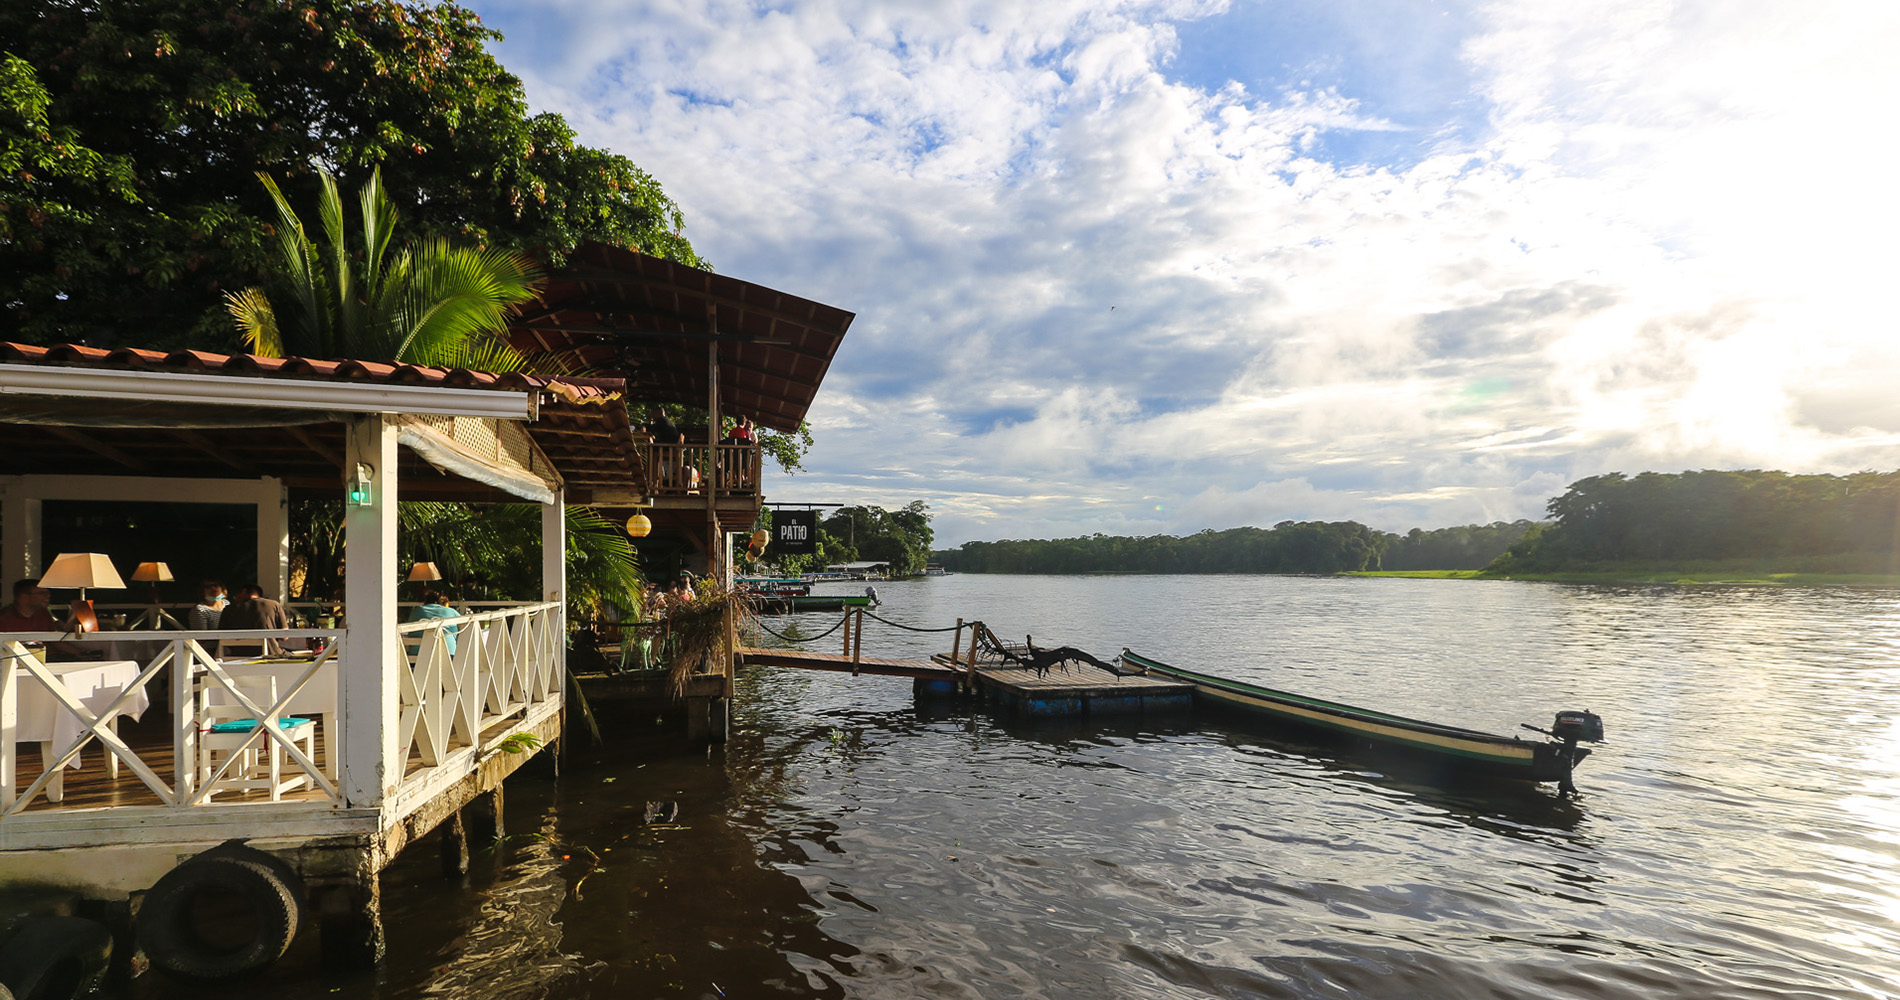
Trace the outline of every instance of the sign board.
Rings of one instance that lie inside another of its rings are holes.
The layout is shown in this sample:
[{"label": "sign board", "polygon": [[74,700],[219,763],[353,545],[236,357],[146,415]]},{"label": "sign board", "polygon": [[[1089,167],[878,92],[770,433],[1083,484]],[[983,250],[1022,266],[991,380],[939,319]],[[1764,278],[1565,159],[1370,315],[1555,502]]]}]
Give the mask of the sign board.
[{"label": "sign board", "polygon": [[779,555],[809,555],[818,552],[818,512],[814,510],[778,510],[773,512],[773,542],[770,550]]}]

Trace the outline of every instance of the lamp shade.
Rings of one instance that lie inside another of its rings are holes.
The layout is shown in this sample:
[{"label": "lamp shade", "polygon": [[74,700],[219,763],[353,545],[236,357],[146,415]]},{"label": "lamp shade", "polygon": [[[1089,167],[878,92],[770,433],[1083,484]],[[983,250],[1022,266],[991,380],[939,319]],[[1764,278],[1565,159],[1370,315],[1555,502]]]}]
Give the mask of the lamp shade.
[{"label": "lamp shade", "polygon": [[625,525],[626,533],[631,537],[638,538],[648,536],[652,529],[652,521],[644,514],[636,513],[629,518]]},{"label": "lamp shade", "polygon": [[163,562],[141,562],[133,573],[132,580],[140,582],[169,582],[175,580],[167,564]]},{"label": "lamp shade", "polygon": [[433,562],[416,562],[412,567],[407,577],[409,582],[424,581],[436,581],[442,579],[440,572]]},{"label": "lamp shade", "polygon": [[125,584],[104,553],[60,553],[39,581],[39,586],[51,589],[91,588],[124,589]]}]

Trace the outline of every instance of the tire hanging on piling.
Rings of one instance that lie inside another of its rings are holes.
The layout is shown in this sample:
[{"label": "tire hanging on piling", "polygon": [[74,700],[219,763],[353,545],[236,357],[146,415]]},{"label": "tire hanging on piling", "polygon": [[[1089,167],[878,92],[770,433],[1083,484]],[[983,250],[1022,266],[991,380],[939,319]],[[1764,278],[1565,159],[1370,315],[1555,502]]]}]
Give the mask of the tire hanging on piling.
[{"label": "tire hanging on piling", "polygon": [[79,917],[53,916],[29,920],[11,936],[0,950],[0,997],[22,1000],[68,1000],[90,994],[101,985],[109,969],[114,944],[111,932],[100,923]]},{"label": "tire hanging on piling", "polygon": [[[238,843],[227,843],[183,862],[159,880],[145,896],[137,918],[138,941],[155,968],[181,979],[208,981],[232,979],[255,975],[269,968],[286,953],[303,920],[303,885],[293,870],[280,860]],[[197,923],[192,903],[202,894],[215,893],[237,897],[247,904],[255,920],[249,938],[234,948],[209,941]]]}]

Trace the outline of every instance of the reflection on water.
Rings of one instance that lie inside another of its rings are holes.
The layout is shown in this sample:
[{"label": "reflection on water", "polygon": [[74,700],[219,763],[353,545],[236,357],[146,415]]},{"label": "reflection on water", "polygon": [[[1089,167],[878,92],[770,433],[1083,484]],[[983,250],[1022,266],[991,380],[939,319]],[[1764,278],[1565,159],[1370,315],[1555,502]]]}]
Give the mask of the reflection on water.
[{"label": "reflection on water", "polygon": [[[692,751],[623,722],[608,749],[571,762],[559,783],[519,781],[508,792],[512,836],[462,887],[443,884],[426,849],[388,874],[392,961],[378,975],[304,980],[274,974],[264,995],[587,997],[661,996],[1040,997],[1894,997],[1900,962],[1900,599],[1890,592],[1581,587],[1441,581],[1146,577],[1070,579],[962,576],[880,585],[884,616],[921,627],[981,616],[998,632],[1111,653],[1125,645],[1185,666],[1502,733],[1570,707],[1603,714],[1612,740],[1578,772],[1584,799],[1563,803],[1547,788],[1426,785],[1330,750],[1203,718],[1025,725],[958,705],[915,706],[907,681],[779,671],[746,674],[732,744]],[[948,642],[872,626],[866,653],[923,656]],[[641,826],[646,799],[679,799],[678,824]],[[820,632],[836,617],[815,614],[799,625]]]}]

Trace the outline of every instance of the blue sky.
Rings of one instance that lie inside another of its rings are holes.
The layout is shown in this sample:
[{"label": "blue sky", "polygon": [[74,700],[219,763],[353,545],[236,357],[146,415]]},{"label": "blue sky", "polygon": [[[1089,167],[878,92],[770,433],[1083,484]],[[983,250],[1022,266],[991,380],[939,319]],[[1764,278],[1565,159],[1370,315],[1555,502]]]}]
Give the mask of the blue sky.
[{"label": "blue sky", "polygon": [[538,108],[563,113],[587,142],[626,154],[654,174],[687,212],[687,234],[720,271],[848,308],[859,314],[810,417],[818,440],[803,473],[767,482],[774,500],[932,505],[940,540],[1175,532],[1313,518],[1353,518],[1390,530],[1532,516],[1570,481],[1599,472],[1754,467],[1833,473],[1900,467],[1900,348],[1883,289],[1892,283],[1896,210],[1884,101],[1900,91],[1898,5],[1831,2],[1428,3],[1411,0],[1041,0],[816,0],[773,3],[478,0],[473,7],[508,38],[495,49]]}]

